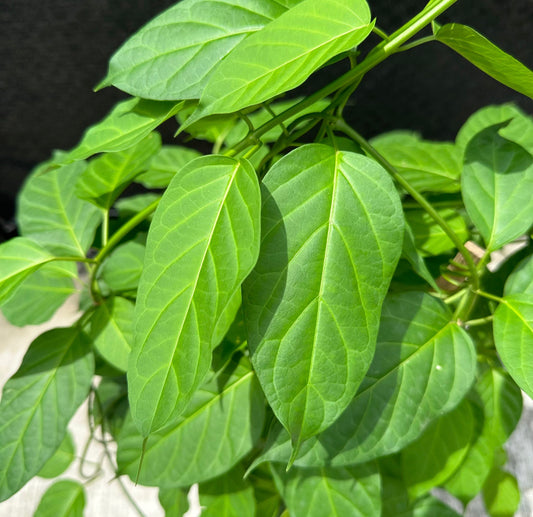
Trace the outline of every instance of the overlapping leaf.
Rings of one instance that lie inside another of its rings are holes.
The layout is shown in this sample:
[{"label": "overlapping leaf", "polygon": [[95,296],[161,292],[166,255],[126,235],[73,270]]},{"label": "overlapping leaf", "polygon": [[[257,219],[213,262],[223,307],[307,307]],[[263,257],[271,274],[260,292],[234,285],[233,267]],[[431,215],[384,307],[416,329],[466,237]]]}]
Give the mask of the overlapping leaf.
[{"label": "overlapping leaf", "polygon": [[491,517],[511,517],[515,515],[520,503],[520,490],[516,478],[511,474],[496,467],[491,473],[483,489],[483,499],[485,506]]},{"label": "overlapping leaf", "polygon": [[93,241],[95,232],[101,218],[99,209],[88,202],[80,199],[75,194],[75,185],[88,164],[81,161],[52,170],[44,172],[39,168],[31,175],[24,185],[18,197],[18,206],[17,219],[22,236],[30,238],[41,244],[45,248],[58,255],[84,256]]},{"label": "overlapping leaf", "polygon": [[60,445],[65,435],[68,422],[88,394],[94,370],[94,361],[86,336],[77,328],[61,328],[49,331],[38,337],[31,345],[18,371],[4,386],[0,407],[0,500],[5,500],[20,489],[30,479],[37,474]]},{"label": "overlapping leaf", "polygon": [[180,488],[172,488],[168,489],[160,489],[158,497],[159,501],[165,512],[165,517],[182,517],[189,509],[189,504],[187,495],[187,491]]},{"label": "overlapping leaf", "polygon": [[101,276],[107,286],[114,292],[119,292],[136,290],[142,273],[145,250],[145,245],[137,240],[131,240],[117,247],[103,264],[102,269]]},{"label": "overlapping leaf", "polygon": [[301,0],[231,0],[184,0],[164,12],[143,27],[120,48],[111,59],[107,76],[97,88],[113,85],[131,94],[145,98],[162,100],[199,98],[203,89],[219,62],[246,36],[261,29]]},{"label": "overlapping leaf", "polygon": [[45,464],[38,474],[39,477],[46,478],[54,478],[62,474],[67,469],[74,459],[75,453],[75,448],[71,434],[67,431],[63,440],[54,454]]},{"label": "overlapping leaf", "polygon": [[402,255],[411,265],[414,271],[422,278],[428,282],[437,292],[439,289],[434,279],[429,271],[423,258],[416,248],[415,238],[412,230],[406,220],[405,226],[403,247],[402,251]]},{"label": "overlapping leaf", "polygon": [[136,308],[135,344],[130,355],[128,378],[132,414],[143,435],[148,435],[179,415],[186,407],[192,395],[207,373],[211,360],[211,352],[232,322],[238,307],[235,302],[240,294],[240,285],[255,263],[259,249],[260,192],[255,172],[247,162],[219,156],[206,156],[190,162],[172,181],[162,198],[150,228]]},{"label": "overlapping leaf", "polygon": [[200,118],[213,114],[234,112],[269,99],[278,94],[294,88],[303,82],[316,70],[333,57],[361,43],[372,30],[369,8],[365,0],[304,0],[268,25],[263,30],[251,35],[237,45],[215,70],[202,93],[198,110],[186,122],[185,127]]},{"label": "overlapping leaf", "polygon": [[533,256],[529,256],[520,262],[520,263],[506,281],[504,293],[505,295],[518,294],[524,294],[533,295]]},{"label": "overlapping leaf", "polygon": [[462,191],[466,210],[483,237],[489,250],[496,250],[524,233],[533,223],[533,162],[533,156],[517,144],[501,137],[498,133],[499,125],[486,128],[471,139],[465,151],[462,181]]},{"label": "overlapping leaf", "polygon": [[85,505],[85,492],[83,486],[76,481],[70,480],[60,480],[49,487],[43,496],[33,517],[83,517]]},{"label": "overlapping leaf", "polygon": [[[249,452],[261,434],[265,410],[262,392],[247,360],[242,358],[239,365],[232,364],[227,370],[196,391],[190,404],[175,424],[167,426],[149,437],[138,481],[144,485],[164,487],[187,487],[192,484],[213,478],[227,471]],[[120,471],[135,479],[138,470],[143,440],[132,419],[128,418],[118,438],[118,454],[117,459]]]},{"label": "overlapping leaf", "polygon": [[435,35],[436,39],[445,44],[487,74],[503,84],[533,99],[533,72],[520,62],[502,50],[469,26],[454,23],[445,25],[439,28]]},{"label": "overlapping leaf", "polygon": [[264,179],[262,241],[260,259],[246,283],[244,308],[253,363],[270,405],[291,436],[296,445],[325,429],[335,421],[350,401],[370,364],[373,355],[381,305],[402,248],[403,220],[398,195],[389,177],[381,167],[367,157],[347,152],[336,152],[332,147],[311,143],[293,151],[274,165]]}]

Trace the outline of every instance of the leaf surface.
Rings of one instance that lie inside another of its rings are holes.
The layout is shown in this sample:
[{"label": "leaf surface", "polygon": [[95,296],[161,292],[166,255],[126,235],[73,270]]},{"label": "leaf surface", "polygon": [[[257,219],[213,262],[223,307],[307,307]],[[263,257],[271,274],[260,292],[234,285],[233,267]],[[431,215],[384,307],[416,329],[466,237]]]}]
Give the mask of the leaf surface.
[{"label": "leaf surface", "polygon": [[30,346],[19,369],[4,386],[0,407],[0,501],[5,500],[20,489],[30,479],[39,472],[46,462],[55,452],[64,438],[69,420],[88,395],[94,369],[94,359],[85,335],[76,328],[61,328],[51,330],[39,336]]},{"label": "leaf surface", "polygon": [[385,171],[370,158],[348,152],[342,152],[321,144],[310,144],[301,147],[284,157],[272,167],[263,181],[262,238],[260,257],[257,265],[245,284],[244,309],[253,364],[271,407],[297,444],[324,430],[336,420],[353,397],[371,362],[379,323],[380,308],[402,248],[403,219],[397,192]]},{"label": "leaf surface", "polygon": [[491,473],[483,489],[483,501],[488,512],[491,517],[513,517],[518,509],[520,501],[520,490],[516,478],[511,474],[496,467]]},{"label": "leaf surface", "polygon": [[505,284],[504,295],[518,294],[524,294],[533,295],[533,255],[522,260],[508,278]]},{"label": "leaf surface", "polygon": [[415,239],[412,229],[406,221],[405,226],[403,247],[402,250],[402,255],[411,265],[414,271],[422,278],[428,282],[438,293],[439,289],[433,277],[427,267],[423,257],[421,255],[416,248]]},{"label": "leaf surface", "polygon": [[102,267],[101,277],[109,288],[115,292],[131,291],[137,289],[143,268],[143,263],[145,251],[145,245],[137,240],[132,240],[118,246],[104,263]]},{"label": "leaf surface", "polygon": [[83,517],[85,502],[85,492],[83,486],[76,481],[70,480],[60,480],[49,487],[43,496],[33,517]]},{"label": "leaf surface", "polygon": [[160,14],[131,37],[111,58],[107,76],[97,88],[113,85],[131,94],[145,98],[162,100],[198,98],[219,62],[246,36],[261,29],[300,0],[263,0],[259,2],[252,0],[184,0]]},{"label": "leaf surface", "polygon": [[189,510],[189,506],[187,490],[176,488],[171,488],[169,489],[160,489],[158,495],[159,501],[165,512],[165,517],[182,517]]},{"label": "leaf surface", "polygon": [[45,464],[38,474],[39,477],[46,478],[54,478],[62,474],[67,469],[74,459],[75,449],[71,434],[67,431],[63,440],[53,455]]}]

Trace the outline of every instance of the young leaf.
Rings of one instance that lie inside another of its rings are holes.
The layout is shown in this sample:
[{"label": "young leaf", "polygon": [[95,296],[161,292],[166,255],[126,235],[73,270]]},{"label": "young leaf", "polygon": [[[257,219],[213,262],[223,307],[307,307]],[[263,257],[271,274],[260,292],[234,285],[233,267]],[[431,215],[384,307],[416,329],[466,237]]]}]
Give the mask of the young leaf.
[{"label": "young leaf", "polygon": [[149,163],[148,169],[137,177],[135,181],[142,184],[147,188],[166,188],[176,173],[177,173],[188,163],[201,155],[198,151],[178,146],[163,146],[152,158]]},{"label": "young leaf", "polygon": [[145,251],[145,245],[135,239],[124,243],[116,248],[102,266],[101,277],[107,286],[114,292],[118,292],[133,291],[137,289],[143,268],[143,263]]},{"label": "young leaf", "polygon": [[207,373],[211,360],[211,351],[219,343],[214,341],[215,330],[221,334],[220,318],[227,320],[226,332],[235,314],[228,318],[227,307],[234,300],[242,282],[256,262],[259,249],[260,209],[260,193],[256,174],[248,162],[214,155],[199,158],[189,163],[172,181],[162,198],[151,224],[137,302],[135,338],[128,370],[128,379],[132,415],[144,437],[160,428],[168,421],[174,420],[186,407],[192,395]]},{"label": "young leaf", "polygon": [[20,489],[30,479],[37,474],[60,445],[65,435],[68,422],[88,394],[94,370],[94,361],[86,336],[76,327],[53,329],[39,336],[31,345],[18,371],[4,386],[0,407],[0,501],[5,500]]},{"label": "young leaf", "polygon": [[256,505],[254,497],[254,491],[249,481],[243,479],[244,473],[243,467],[239,465],[229,472],[217,478],[199,485],[199,496],[200,504],[203,508],[202,513],[202,517],[255,517],[256,513]]},{"label": "young leaf", "polygon": [[131,94],[146,98],[163,100],[199,98],[213,71],[224,57],[246,36],[262,28],[301,0],[231,0],[184,0],[165,11],[142,28],[119,48],[110,61],[108,75],[96,88],[103,88],[111,84]]},{"label": "young leaf", "polygon": [[38,476],[44,478],[54,478],[62,474],[67,469],[74,459],[75,449],[71,434],[67,431],[64,438],[59,447],[54,454],[45,464],[42,469],[38,472]]},{"label": "young leaf", "polygon": [[447,142],[436,142],[424,141],[415,133],[404,131],[393,131],[371,139],[371,145],[379,151],[398,171],[412,186],[420,192],[460,192],[461,152],[455,145]]},{"label": "young leaf", "polygon": [[338,418],[353,397],[371,362],[379,323],[380,308],[402,248],[403,218],[398,195],[388,175],[376,162],[362,155],[339,151],[321,144],[309,144],[296,149],[277,162],[264,179],[261,252],[258,264],[246,282],[244,308],[253,363],[268,400],[277,417],[288,430],[295,445],[326,429]]},{"label": "young leaf", "polygon": [[[138,482],[148,486],[171,487],[184,487],[213,478],[229,470],[252,449],[261,434],[265,412],[263,395],[247,359],[242,358],[238,366],[234,363],[224,372],[196,391],[188,407],[175,423],[156,432],[148,438]],[[118,446],[117,460],[120,472],[127,474],[134,480],[137,475],[143,440],[132,419],[128,418],[117,440]]]},{"label": "young leaf", "polygon": [[[24,279],[10,298],[1,305],[1,311],[9,322],[16,326],[35,325],[49,320],[57,310],[75,290],[73,280],[76,276],[76,264],[72,262],[53,262],[44,265]],[[0,250],[0,261],[2,253]]]},{"label": "young leaf", "polygon": [[17,217],[21,234],[34,240],[53,253],[60,255],[80,256],[84,257],[92,243],[96,229],[100,222],[101,217],[99,209],[88,202],[80,199],[75,194],[75,185],[88,164],[81,161],[52,170],[44,172],[40,167],[28,178],[19,195]]},{"label": "young leaf", "polygon": [[83,487],[79,482],[72,480],[60,480],[49,487],[43,496],[36,511],[32,517],[83,517],[85,502],[85,492]]},{"label": "young leaf", "polygon": [[153,132],[134,146],[123,151],[112,153],[106,153],[90,161],[88,167],[80,176],[76,185],[76,195],[82,199],[86,199],[100,208],[109,209],[122,192],[141,171],[146,169],[147,160],[159,150],[161,143],[161,139],[159,133]]},{"label": "young leaf", "polygon": [[520,262],[519,264],[513,272],[508,278],[505,284],[505,288],[504,292],[505,296],[513,294],[524,294],[533,295],[533,254]]},{"label": "young leaf", "polygon": [[494,468],[483,488],[483,500],[488,513],[492,517],[513,517],[518,508],[520,501],[520,491],[517,481],[514,476],[509,473],[498,468]]},{"label": "young leaf", "polygon": [[441,26],[435,35],[436,39],[449,47],[462,56],[488,75],[505,85],[533,99],[533,72],[519,61],[503,51],[483,36],[469,26],[454,23]]},{"label": "young leaf", "polygon": [[501,126],[492,126],[482,131],[471,139],[465,151],[462,181],[462,190],[464,202],[468,214],[484,238],[488,250],[493,251],[512,241],[526,231],[533,223],[533,162],[533,156],[518,145],[501,137],[498,132]]},{"label": "young leaf", "polygon": [[116,152],[124,150],[136,144],[147,136],[157,127],[166,120],[176,114],[183,107],[184,103],[160,102],[145,99],[134,98],[119,102],[107,116],[98,123],[90,127],[84,134],[79,144],[68,153],[60,158],[57,162],[63,164],[85,159],[95,154],[105,152]]},{"label": "young leaf", "polygon": [[159,493],[158,495],[159,501],[165,512],[165,517],[182,517],[189,509],[188,494],[186,489],[176,488],[171,488],[167,489],[159,489]]},{"label": "young leaf", "polygon": [[513,294],[503,299],[494,314],[494,338],[496,347],[503,364],[518,386],[533,398],[533,301],[529,294]]},{"label": "young leaf", "polygon": [[381,502],[380,495],[381,483],[377,464],[368,464],[355,467],[310,469],[301,469],[294,467],[285,473],[285,466],[271,464],[271,468],[279,490],[292,517],[334,517],[339,516],[370,517],[381,515]]},{"label": "young leaf", "polygon": [[135,304],[131,301],[120,297],[112,297],[100,304],[90,319],[90,328],[88,334],[95,348],[102,357],[110,364],[117,369],[125,372],[127,370],[128,358],[131,348],[131,344],[133,340],[133,328],[134,322],[133,317]]},{"label": "young leaf", "polygon": [[256,33],[251,35],[238,44],[214,71],[201,95],[199,107],[182,128],[203,117],[214,114],[234,112],[269,99],[280,93],[290,90],[301,84],[316,70],[333,57],[361,43],[372,30],[369,8],[365,0],[304,0]]}]

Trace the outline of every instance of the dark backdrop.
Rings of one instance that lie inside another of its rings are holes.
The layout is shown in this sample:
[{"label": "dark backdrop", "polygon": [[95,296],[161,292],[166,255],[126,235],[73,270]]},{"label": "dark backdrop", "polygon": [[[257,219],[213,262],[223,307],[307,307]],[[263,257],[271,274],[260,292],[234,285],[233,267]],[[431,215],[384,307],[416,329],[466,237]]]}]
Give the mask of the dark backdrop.
[{"label": "dark backdrop", "polygon": [[[94,94],[91,88],[105,75],[110,54],[130,35],[148,20],[175,2],[171,0],[14,0],[5,4],[0,11],[0,234],[13,232],[14,197],[24,178],[37,163],[49,157],[52,149],[67,149],[76,144],[85,128],[100,119],[123,94],[111,87]],[[496,83],[444,46],[432,43],[390,58],[368,74],[345,112],[350,122],[367,136],[395,128],[418,129],[426,138],[453,139],[458,128],[473,111],[487,104],[514,101],[527,111],[533,113],[533,103],[526,98]],[[533,69],[533,0],[460,0],[440,20],[468,23]],[[370,0],[380,28],[392,32],[424,6],[427,0]],[[313,89],[327,82],[337,70],[329,68],[314,80]]]}]

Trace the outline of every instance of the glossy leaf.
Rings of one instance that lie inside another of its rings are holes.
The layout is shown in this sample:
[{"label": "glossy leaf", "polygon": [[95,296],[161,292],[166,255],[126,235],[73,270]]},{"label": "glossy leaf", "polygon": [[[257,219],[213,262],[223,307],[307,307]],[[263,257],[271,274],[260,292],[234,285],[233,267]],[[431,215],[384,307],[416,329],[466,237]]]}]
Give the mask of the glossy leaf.
[{"label": "glossy leaf", "polygon": [[[145,454],[139,476],[139,483],[150,486],[169,487],[184,487],[213,478],[229,470],[242,458],[249,453],[261,434],[265,412],[263,395],[247,360],[242,358],[239,365],[232,364],[227,370],[196,391],[190,404],[175,424],[170,425],[150,436],[147,441]],[[143,438],[129,416],[118,438],[118,450],[117,459],[120,472],[136,478],[141,454]]]},{"label": "glossy leaf", "polygon": [[85,502],[85,492],[83,487],[79,482],[71,480],[60,480],[49,487],[43,496],[36,511],[32,517],[83,517]]},{"label": "glossy leaf", "polygon": [[49,331],[38,337],[30,346],[18,371],[4,386],[0,407],[0,500],[3,501],[19,490],[26,482],[39,472],[46,462],[55,452],[64,438],[69,420],[88,395],[94,369],[94,362],[86,336],[76,328],[62,328]]},{"label": "glossy leaf", "polygon": [[88,334],[92,342],[94,347],[103,358],[110,364],[117,369],[125,372],[127,369],[128,359],[133,339],[134,313],[135,304],[131,301],[120,297],[112,297],[100,304],[91,317]]},{"label": "glossy leaf", "polygon": [[14,293],[7,301],[1,304],[1,311],[10,323],[17,326],[34,325],[48,321],[75,290],[73,280],[76,276],[76,265],[72,262],[52,262],[41,267],[23,280]]},{"label": "glossy leaf", "polygon": [[418,440],[414,442],[402,451],[402,467],[403,475],[410,497],[414,499],[445,482],[459,467],[469,449],[474,429],[474,423],[473,414],[469,403],[466,399],[461,405],[451,412],[443,416],[431,424]]},{"label": "glossy leaf", "polygon": [[163,146],[151,159],[147,170],[139,175],[136,179],[136,182],[141,184],[148,188],[166,188],[176,173],[177,173],[188,163],[201,155],[198,151],[178,146]]},{"label": "glossy leaf", "polygon": [[406,259],[411,265],[414,271],[438,292],[439,289],[433,277],[429,271],[423,258],[416,248],[415,239],[413,232],[406,220],[405,226],[404,237],[402,252],[402,257]]},{"label": "glossy leaf", "polygon": [[513,517],[518,508],[520,501],[520,491],[517,481],[514,476],[507,472],[499,469],[494,469],[488,479],[483,489],[483,500],[488,513],[492,517]]},{"label": "glossy leaf", "polygon": [[113,153],[106,153],[90,161],[88,167],[80,176],[76,185],[76,193],[80,198],[85,199],[104,209],[109,209],[117,198],[141,171],[146,169],[148,160],[157,152],[161,145],[161,139],[158,133],[153,132],[134,146],[122,151]]},{"label": "glossy leaf", "polygon": [[257,266],[246,282],[244,307],[253,364],[270,405],[296,445],[325,429],[337,419],[353,397],[371,362],[379,323],[380,308],[402,248],[403,220],[398,196],[390,178],[377,163],[364,156],[335,150],[319,143],[300,147],[277,162],[264,179],[261,252]]},{"label": "glossy leaf", "polygon": [[166,120],[176,114],[182,107],[184,103],[160,102],[144,99],[132,98],[118,103],[106,117],[88,129],[77,146],[60,159],[60,163],[68,163],[72,161],[85,159],[97,153],[122,151],[133,146],[149,135],[153,130]]},{"label": "glossy leaf", "polygon": [[505,85],[533,99],[533,72],[520,62],[502,50],[469,26],[454,23],[441,26],[435,35],[436,39],[449,47],[462,56],[488,75]]},{"label": "glossy leaf", "polygon": [[505,295],[518,294],[524,294],[533,295],[533,255],[523,259],[506,281],[504,293]]},{"label": "glossy leaf", "polygon": [[505,297],[498,307],[494,314],[494,338],[497,350],[503,364],[518,386],[533,398],[533,300],[529,294],[514,294]]},{"label": "glossy leaf", "polygon": [[[206,156],[190,162],[173,180],[163,196],[151,224],[135,313],[136,326],[134,346],[130,355],[128,378],[132,414],[143,435],[147,435],[173,420],[185,409],[192,395],[207,373],[211,360],[211,352],[230,325],[238,308],[235,297],[240,295],[240,285],[255,263],[259,249],[260,192],[256,175],[249,163],[220,156]],[[221,328],[220,320],[226,321],[226,329]],[[227,307],[233,307],[233,315],[228,314]]]},{"label": "glossy leaf", "polygon": [[63,440],[53,455],[45,464],[38,474],[39,477],[46,478],[54,478],[62,474],[67,469],[74,459],[75,449],[71,434],[67,431]]},{"label": "glossy leaf", "polygon": [[533,156],[518,145],[501,137],[498,133],[499,126],[493,126],[484,130],[471,139],[465,151],[462,181],[462,191],[466,210],[483,237],[489,250],[496,250],[526,232],[533,223],[533,198],[530,194],[533,190]]},{"label": "glossy leaf", "polygon": [[111,58],[107,76],[96,88],[113,85],[133,95],[151,99],[190,99],[199,98],[204,87],[219,63],[243,38],[260,29],[298,2],[298,0],[232,0],[185,0],[166,10],[143,27],[124,44]]},{"label": "glossy leaf", "polygon": [[434,142],[422,140],[416,133],[404,131],[395,131],[373,138],[370,143],[381,154],[385,157],[412,186],[420,192],[460,192],[461,152],[454,144],[443,142]]},{"label": "glossy leaf", "polygon": [[335,517],[340,516],[363,517],[373,517],[381,514],[381,506],[380,491],[381,485],[379,472],[375,464],[371,464],[354,467],[310,469],[301,469],[293,467],[287,473],[284,466],[273,464],[271,467],[279,490],[284,500],[291,517]]},{"label": "glossy leaf", "polygon": [[165,512],[165,517],[182,517],[189,509],[188,495],[186,490],[179,488],[170,488],[168,489],[160,489],[158,495],[159,501]]},{"label": "glossy leaf", "polygon": [[92,243],[96,229],[100,222],[101,218],[99,209],[88,202],[80,199],[75,194],[75,185],[87,166],[85,162],[82,161],[44,172],[40,167],[28,178],[19,195],[17,218],[21,234],[34,240],[53,253],[60,255],[79,256],[84,257]]},{"label": "glossy leaf", "polygon": [[373,29],[369,9],[365,0],[304,0],[259,31],[240,42],[215,70],[202,93],[198,109],[184,125],[188,127],[192,122],[208,115],[234,112],[246,107],[257,104],[296,87],[331,58],[361,43]]},{"label": "glossy leaf", "polygon": [[253,487],[248,481],[243,479],[244,469],[240,465],[225,474],[217,478],[199,485],[199,495],[200,505],[205,508],[202,511],[202,517],[254,517],[256,514],[256,506]]},{"label": "glossy leaf", "polygon": [[109,288],[114,292],[120,292],[136,290],[138,286],[142,271],[145,251],[145,245],[135,239],[124,243],[116,248],[105,262],[102,267],[101,277]]}]

